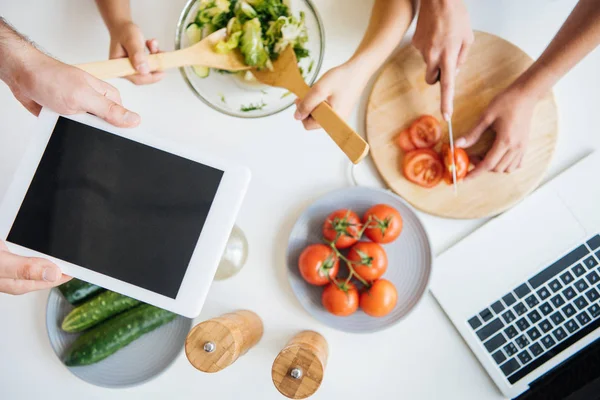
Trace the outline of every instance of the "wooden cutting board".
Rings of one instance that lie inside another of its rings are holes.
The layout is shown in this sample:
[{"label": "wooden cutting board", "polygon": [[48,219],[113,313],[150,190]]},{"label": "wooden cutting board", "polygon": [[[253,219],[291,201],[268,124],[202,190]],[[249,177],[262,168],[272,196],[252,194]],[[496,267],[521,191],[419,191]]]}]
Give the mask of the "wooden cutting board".
[{"label": "wooden cutting board", "polygon": [[[537,104],[532,122],[529,145],[522,168],[510,174],[487,173],[474,180],[459,183],[458,196],[454,195],[452,187],[443,183],[432,189],[424,189],[406,180],[401,173],[402,153],[393,142],[399,132],[407,128],[414,119],[423,114],[431,114],[441,122],[443,129],[443,140],[447,141],[447,127],[441,116],[439,83],[430,87],[425,81],[425,64],[419,52],[411,45],[400,50],[383,68],[374,85],[368,101],[366,116],[366,131],[375,165],[388,186],[418,209],[437,216],[464,219],[488,217],[498,214],[513,206],[536,188],[540,183],[549,165],[556,145],[558,130],[557,109],[554,97],[551,92]],[[454,106],[453,124],[455,139],[463,135],[476,124],[481,114],[496,94],[513,82],[534,61],[516,46],[496,36],[481,32],[475,32],[475,41],[469,53],[468,61],[463,65],[457,78]],[[469,155],[483,156],[493,144],[494,134],[488,131],[477,144],[468,150]]]}]

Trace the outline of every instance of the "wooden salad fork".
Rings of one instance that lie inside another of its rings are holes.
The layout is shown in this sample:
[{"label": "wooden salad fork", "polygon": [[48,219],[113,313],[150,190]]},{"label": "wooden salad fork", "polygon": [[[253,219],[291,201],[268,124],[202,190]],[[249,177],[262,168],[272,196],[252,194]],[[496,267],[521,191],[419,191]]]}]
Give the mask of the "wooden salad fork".
[{"label": "wooden salad fork", "polygon": [[[358,163],[368,154],[369,146],[367,142],[357,133],[333,110],[329,104],[323,102],[317,106],[311,115],[323,128],[340,148],[354,164]],[[252,72],[259,81],[268,85],[284,88],[293,93],[301,99],[305,97],[310,88],[306,83],[299,70],[295,54],[291,46],[288,46],[273,63],[273,70],[264,69],[260,70],[253,69]]]},{"label": "wooden salad fork", "polygon": [[[237,51],[231,51],[224,53],[218,53],[214,51],[215,45],[220,41],[226,39],[227,34],[225,27],[211,34],[199,42],[189,47],[174,51],[148,55],[148,60],[151,71],[155,71],[192,65],[199,65],[217,69],[235,71],[247,70],[251,68],[245,64],[242,55]],[[98,78],[103,79],[122,77],[138,73],[127,58],[124,58],[76,65],[80,68]]]}]

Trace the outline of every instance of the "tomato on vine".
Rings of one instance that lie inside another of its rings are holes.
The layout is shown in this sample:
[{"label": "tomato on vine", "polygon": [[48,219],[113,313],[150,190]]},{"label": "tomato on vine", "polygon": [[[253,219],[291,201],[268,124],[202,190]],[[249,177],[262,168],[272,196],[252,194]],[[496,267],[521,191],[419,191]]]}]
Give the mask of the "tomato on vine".
[{"label": "tomato on vine", "polygon": [[389,243],[397,239],[401,232],[403,227],[403,220],[397,209],[385,204],[377,204],[366,211],[363,217],[363,222],[366,226],[365,235],[374,242],[379,243]]},{"label": "tomato on vine", "polygon": [[358,242],[353,246],[348,254],[347,259],[351,262],[355,274],[356,274],[365,281],[372,281],[381,277],[387,269],[388,261],[386,253],[382,246],[376,243],[370,242]]},{"label": "tomato on vine", "polygon": [[362,224],[360,219],[356,213],[348,209],[341,209],[335,211],[328,216],[323,225],[322,230],[323,236],[326,241],[334,244],[336,248],[341,249],[347,248],[353,245],[359,240],[362,233]]},{"label": "tomato on vine", "polygon": [[343,282],[339,283],[331,282],[324,290],[322,296],[322,303],[327,311],[337,316],[347,316],[353,314],[358,309],[359,301],[358,291],[352,282]]},{"label": "tomato on vine", "polygon": [[313,244],[304,249],[299,258],[298,264],[300,273],[304,280],[313,285],[321,286],[325,285],[335,278],[339,269],[339,262],[337,256],[332,248],[323,244]]},{"label": "tomato on vine", "polygon": [[397,301],[397,291],[394,285],[390,281],[383,279],[379,279],[372,284],[370,288],[369,288],[360,295],[360,308],[367,314],[374,317],[381,317],[390,313],[396,305]]}]

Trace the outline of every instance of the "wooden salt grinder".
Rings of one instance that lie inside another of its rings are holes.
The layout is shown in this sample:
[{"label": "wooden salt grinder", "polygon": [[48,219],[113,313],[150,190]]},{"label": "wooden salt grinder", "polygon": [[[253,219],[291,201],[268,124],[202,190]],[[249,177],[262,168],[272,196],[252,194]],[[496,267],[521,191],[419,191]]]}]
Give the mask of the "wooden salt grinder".
[{"label": "wooden salt grinder", "polygon": [[313,331],[303,331],[292,338],[278,355],[275,360],[272,367],[272,379],[275,386],[281,394],[291,399],[304,399],[310,396],[316,392],[321,384],[328,356],[328,345],[324,337],[318,333]]},{"label": "wooden salt grinder", "polygon": [[232,364],[242,355],[259,342],[263,334],[263,323],[259,316],[253,312],[245,310],[239,310],[203,322],[195,326],[189,333],[186,339],[185,346],[186,355],[190,363],[198,370],[209,373],[218,372]]}]

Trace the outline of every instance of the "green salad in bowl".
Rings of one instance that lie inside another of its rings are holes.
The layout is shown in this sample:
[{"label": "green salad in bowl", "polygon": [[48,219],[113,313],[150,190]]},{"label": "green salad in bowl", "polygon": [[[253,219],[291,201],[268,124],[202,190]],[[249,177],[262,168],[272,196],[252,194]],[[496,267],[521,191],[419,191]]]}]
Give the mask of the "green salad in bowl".
[{"label": "green salad in bowl", "polygon": [[[240,52],[246,64],[257,69],[272,69],[272,63],[282,51],[291,46],[296,54],[301,72],[309,84],[313,83],[319,71],[323,54],[323,31],[321,22],[311,2],[306,0],[190,0],[186,6],[180,18],[176,35],[176,49],[188,47],[217,30],[225,28],[227,32],[227,37],[215,45],[215,52],[225,52],[236,51]],[[250,118],[270,115],[289,107],[294,102],[294,96],[282,89],[269,87],[257,82],[250,71],[232,73],[228,71],[215,70],[202,66],[181,67],[182,76],[200,99],[217,110],[233,116]]]}]

